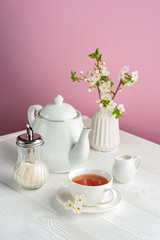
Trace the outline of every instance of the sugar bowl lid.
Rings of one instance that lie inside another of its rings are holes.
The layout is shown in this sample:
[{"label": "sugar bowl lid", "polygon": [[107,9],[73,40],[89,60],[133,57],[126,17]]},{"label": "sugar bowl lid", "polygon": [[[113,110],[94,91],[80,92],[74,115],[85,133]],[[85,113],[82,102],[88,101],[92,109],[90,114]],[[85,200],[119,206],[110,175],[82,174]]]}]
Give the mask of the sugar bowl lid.
[{"label": "sugar bowl lid", "polygon": [[17,137],[17,139],[16,144],[21,147],[28,148],[32,148],[40,146],[44,144],[44,141],[42,137],[40,137],[42,136],[36,133],[33,133],[33,131],[31,127],[27,124],[27,133],[22,134]]},{"label": "sugar bowl lid", "polygon": [[48,104],[40,110],[38,114],[39,116],[40,117],[46,120],[53,121],[65,121],[75,119],[79,114],[80,113],[76,111],[76,109],[69,104],[63,102],[64,98],[60,95],[57,95],[54,100],[56,102],[49,104]]}]

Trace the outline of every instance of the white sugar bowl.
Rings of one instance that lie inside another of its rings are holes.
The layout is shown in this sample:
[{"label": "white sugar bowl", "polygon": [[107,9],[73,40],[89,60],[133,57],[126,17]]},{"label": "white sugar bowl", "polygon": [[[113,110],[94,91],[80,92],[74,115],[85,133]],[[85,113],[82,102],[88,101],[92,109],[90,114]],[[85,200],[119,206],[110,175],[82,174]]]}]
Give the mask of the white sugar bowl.
[{"label": "white sugar bowl", "polygon": [[27,134],[23,134],[17,137],[18,154],[18,158],[15,169],[14,178],[17,183],[24,188],[29,189],[36,189],[42,186],[46,182],[48,175],[48,169],[42,156],[41,152],[44,142],[42,138],[39,134],[33,133],[32,128],[27,125]]}]

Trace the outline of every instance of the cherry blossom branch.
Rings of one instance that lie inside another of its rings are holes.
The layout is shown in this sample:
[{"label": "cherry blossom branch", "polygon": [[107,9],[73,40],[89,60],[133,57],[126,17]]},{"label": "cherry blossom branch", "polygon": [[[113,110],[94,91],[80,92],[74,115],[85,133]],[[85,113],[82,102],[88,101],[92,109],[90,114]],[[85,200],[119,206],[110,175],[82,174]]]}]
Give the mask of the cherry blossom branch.
[{"label": "cherry blossom branch", "polygon": [[99,49],[97,48],[94,52],[88,55],[91,58],[97,60],[94,64],[94,72],[89,71],[84,75],[83,76],[83,71],[80,71],[80,77],[76,77],[76,72],[72,71],[71,72],[71,78],[73,82],[77,82],[84,81],[90,83],[91,86],[88,88],[88,92],[90,92],[95,89],[97,89],[99,98],[95,101],[99,104],[99,107],[105,107],[114,114],[116,119],[122,116],[122,112],[126,111],[123,105],[124,104],[119,104],[118,107],[114,100],[118,92],[121,88],[121,85],[125,85],[129,87],[133,85],[138,79],[138,71],[132,71],[132,75],[128,74],[130,66],[123,66],[123,67],[120,72],[119,77],[119,83],[115,91],[112,91],[112,87],[114,83],[109,76],[110,72],[108,71],[107,70],[106,63],[102,61],[102,54],[99,53]]},{"label": "cherry blossom branch", "polygon": [[113,93],[112,101],[114,99],[123,81],[122,82],[122,78],[121,78],[118,86],[115,92],[111,92]]},{"label": "cherry blossom branch", "polygon": [[97,82],[96,85],[98,90],[99,98],[100,100],[101,98],[101,92],[99,88],[99,82]]}]

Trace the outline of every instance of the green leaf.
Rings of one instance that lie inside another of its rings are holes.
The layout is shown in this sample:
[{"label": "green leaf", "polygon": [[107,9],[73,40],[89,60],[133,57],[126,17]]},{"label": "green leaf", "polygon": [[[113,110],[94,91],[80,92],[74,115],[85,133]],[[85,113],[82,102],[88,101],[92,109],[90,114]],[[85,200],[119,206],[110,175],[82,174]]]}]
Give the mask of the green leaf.
[{"label": "green leaf", "polygon": [[110,100],[104,100],[104,99],[100,102],[104,105],[108,105],[110,102]]},{"label": "green leaf", "polygon": [[121,114],[119,109],[116,107],[117,108],[113,111],[112,115],[115,115],[115,118],[118,119],[119,117],[123,117],[125,116]]},{"label": "green leaf", "polygon": [[79,78],[77,77],[72,77],[73,82],[77,81],[80,82]]},{"label": "green leaf", "polygon": [[80,79],[77,77],[75,77],[76,73],[75,71],[74,73],[72,69],[71,71],[71,78],[74,83],[76,81],[80,82]]},{"label": "green leaf", "polygon": [[99,53],[99,51],[98,47],[95,51],[96,55],[100,54]]},{"label": "green leaf", "polygon": [[95,65],[98,69],[98,64],[95,63]]},{"label": "green leaf", "polygon": [[92,58],[97,58],[99,54],[99,49],[97,48],[94,53],[89,54],[88,56]]},{"label": "green leaf", "polygon": [[76,73],[75,71],[74,73],[72,69],[71,72],[71,76],[74,77]]},{"label": "green leaf", "polygon": [[[109,77],[107,76],[101,76],[101,79],[99,79],[105,82],[109,81]],[[112,83],[111,85],[113,85]]]},{"label": "green leaf", "polygon": [[102,60],[102,54],[100,54],[97,60],[97,61],[101,62]]},{"label": "green leaf", "polygon": [[131,80],[131,78],[129,77],[125,77],[126,80]]},{"label": "green leaf", "polygon": [[92,58],[94,58],[93,55],[94,54],[89,54],[88,56]]},{"label": "green leaf", "polygon": [[106,81],[108,81],[107,76],[101,76],[101,80]]},{"label": "green leaf", "polygon": [[129,81],[130,83],[130,80],[126,80],[125,82],[124,80],[122,84],[124,85],[128,83]]},{"label": "green leaf", "polygon": [[96,54],[94,53],[90,54],[88,56],[94,59],[95,57],[96,59]]}]

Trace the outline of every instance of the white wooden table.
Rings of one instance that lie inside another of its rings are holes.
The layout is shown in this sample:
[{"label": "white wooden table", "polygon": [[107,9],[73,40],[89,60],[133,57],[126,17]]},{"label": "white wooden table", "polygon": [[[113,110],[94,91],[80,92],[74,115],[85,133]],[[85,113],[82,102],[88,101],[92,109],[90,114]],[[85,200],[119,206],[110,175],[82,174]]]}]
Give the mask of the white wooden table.
[{"label": "white wooden table", "polygon": [[140,239],[149,240],[160,240],[160,146],[148,141],[125,132],[121,131],[121,143],[118,149],[110,153],[102,153],[92,150],[85,166],[89,167],[102,168],[111,172],[113,161],[115,156],[121,154],[140,154],[143,158],[143,165],[132,182],[124,185],[114,182],[114,187],[123,194],[123,202],[112,211],[99,214],[87,214],[75,215],[71,211],[67,211],[56,201],[55,194],[58,188],[67,182],[67,174],[50,174],[48,181],[41,189],[29,191],[21,188],[13,181],[14,168],[17,158],[17,150],[15,140],[20,133],[16,133],[0,137],[0,240],[26,240],[30,239],[39,240],[48,240],[55,239],[61,240],[65,239],[70,240],[74,239],[77,240],[95,239],[106,240],[136,240]]}]

